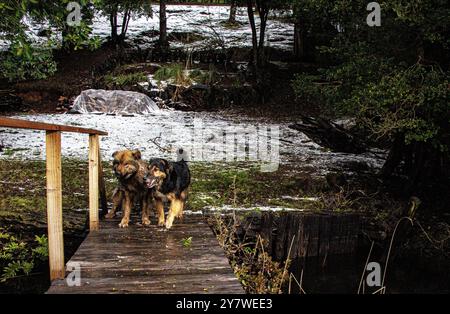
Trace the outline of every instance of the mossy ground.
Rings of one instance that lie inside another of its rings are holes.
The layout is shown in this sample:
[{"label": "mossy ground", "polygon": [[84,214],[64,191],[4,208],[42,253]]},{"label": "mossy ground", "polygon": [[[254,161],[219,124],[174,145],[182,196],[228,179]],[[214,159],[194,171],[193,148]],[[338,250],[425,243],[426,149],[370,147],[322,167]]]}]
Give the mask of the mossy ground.
[{"label": "mossy ground", "polygon": [[[319,180],[312,183],[313,179],[308,175],[292,174],[288,166],[282,167],[276,172],[264,173],[260,171],[258,164],[220,163],[190,163],[192,181],[187,208],[194,211],[201,210],[206,206],[219,206],[227,205],[243,207],[268,206],[277,206],[289,208],[323,209],[323,204],[302,199],[316,196],[326,190],[326,183]],[[2,226],[8,226],[14,229],[14,224],[28,225],[41,228],[46,226],[46,176],[45,161],[26,161],[14,159],[0,159],[0,189],[2,196],[0,200],[0,222]],[[85,211],[88,207],[88,166],[86,161],[74,159],[63,159],[62,164],[63,186],[63,204],[64,226],[68,230],[78,230],[84,226]],[[109,162],[103,162],[104,174],[108,201],[117,183]]]}]

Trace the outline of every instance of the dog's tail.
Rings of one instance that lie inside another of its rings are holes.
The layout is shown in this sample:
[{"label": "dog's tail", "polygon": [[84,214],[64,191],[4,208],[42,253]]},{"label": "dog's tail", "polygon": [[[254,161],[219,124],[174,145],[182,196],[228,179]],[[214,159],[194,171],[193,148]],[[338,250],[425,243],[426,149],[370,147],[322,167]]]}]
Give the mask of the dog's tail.
[{"label": "dog's tail", "polygon": [[190,160],[186,160],[188,159],[187,153],[183,148],[179,148],[177,151],[177,162],[182,162],[186,163]]}]

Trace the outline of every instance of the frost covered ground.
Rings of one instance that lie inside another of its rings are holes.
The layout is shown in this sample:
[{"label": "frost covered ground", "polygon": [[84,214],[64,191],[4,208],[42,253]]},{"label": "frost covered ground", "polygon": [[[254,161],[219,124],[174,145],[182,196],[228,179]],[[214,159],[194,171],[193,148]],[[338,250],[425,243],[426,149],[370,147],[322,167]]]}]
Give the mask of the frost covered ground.
[{"label": "frost covered ground", "polygon": [[[161,110],[147,115],[137,115],[132,117],[88,114],[75,115],[67,114],[49,114],[18,116],[17,118],[51,123],[81,126],[107,131],[110,135],[101,138],[101,147],[104,160],[110,160],[114,151],[127,148],[137,148],[142,151],[144,158],[162,157],[174,160],[179,158],[179,147],[184,149],[183,157],[191,161],[221,162],[254,161],[273,167],[287,162],[300,171],[306,170],[314,175],[323,175],[330,171],[353,172],[352,168],[381,167],[383,160],[371,153],[359,155],[329,152],[312,142],[302,133],[289,129],[288,124],[267,122],[252,118],[239,117],[217,113],[182,112],[178,111]],[[0,143],[6,147],[0,157],[41,159],[45,158],[45,132],[25,130],[0,129]],[[63,157],[87,159],[88,149],[87,135],[63,133],[62,142]],[[241,159],[233,159],[238,155]]]},{"label": "frost covered ground", "polygon": [[[240,25],[234,29],[227,28],[223,22],[227,21],[229,14],[229,6],[172,5],[168,5],[167,9],[169,38],[172,32],[181,33],[194,33],[199,40],[189,43],[185,43],[174,41],[170,44],[174,47],[199,48],[207,47],[212,48],[222,43],[227,47],[244,47],[251,46],[251,31],[248,22],[246,8],[238,8],[236,19]],[[149,47],[158,38],[151,33],[159,29],[159,5],[153,5],[153,17],[136,16],[130,21],[128,31],[128,42],[143,48]],[[268,46],[288,50],[293,48],[294,25],[274,17],[286,16],[290,12],[277,12],[272,14],[267,27],[266,37]],[[103,40],[110,35],[110,26],[108,17],[104,16],[99,11],[93,22],[93,35],[100,36]],[[49,26],[41,24],[36,24],[26,21],[30,26],[29,36],[34,39],[36,43],[42,43],[45,39],[38,36],[39,32]],[[6,49],[8,43],[0,41],[0,48]],[[256,17],[257,26],[260,21]]]}]

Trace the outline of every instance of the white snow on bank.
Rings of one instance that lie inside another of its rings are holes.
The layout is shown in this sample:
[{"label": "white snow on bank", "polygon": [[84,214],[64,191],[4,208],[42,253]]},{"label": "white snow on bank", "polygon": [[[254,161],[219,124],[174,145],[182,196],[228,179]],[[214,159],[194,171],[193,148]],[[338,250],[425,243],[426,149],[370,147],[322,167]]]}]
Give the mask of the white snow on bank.
[{"label": "white snow on bank", "polygon": [[[171,43],[172,47],[196,49],[207,48],[219,48],[221,42],[227,47],[251,47],[251,33],[246,8],[238,8],[236,19],[240,24],[239,28],[225,28],[223,22],[228,20],[229,13],[229,6],[172,5],[167,5],[167,23],[169,38],[171,32],[178,32],[195,33],[204,39],[188,44],[184,44],[176,41]],[[159,5],[153,5],[153,17],[140,16],[134,16],[128,25],[127,42],[142,48],[148,48],[157,40],[157,36],[149,37],[149,31],[159,31]],[[266,45],[286,50],[292,49],[294,28],[293,24],[272,17],[291,13],[276,11],[268,22],[266,34]],[[98,11],[94,18],[92,35],[105,39],[111,34],[109,18]],[[46,39],[37,35],[41,30],[48,28],[48,23],[34,23],[24,18],[24,23],[29,25],[30,29],[27,33],[36,44],[44,43]],[[6,49],[9,45],[6,41],[0,41],[0,49]],[[60,41],[61,37],[56,32],[53,38]],[[258,29],[259,27],[259,18],[255,17]]]},{"label": "white snow on bank", "polygon": [[[127,148],[137,148],[142,151],[144,158],[161,157],[173,160],[177,158],[177,149],[184,148],[190,161],[227,162],[225,152],[232,152],[233,156],[245,154],[256,149],[263,162],[275,165],[289,163],[298,170],[308,171],[315,175],[322,175],[332,171],[353,172],[351,165],[360,164],[366,167],[380,168],[383,162],[381,158],[369,153],[360,155],[330,152],[313,143],[304,134],[291,129],[285,124],[270,123],[256,119],[247,119],[243,117],[232,117],[215,113],[201,113],[162,110],[146,115],[138,115],[131,117],[88,114],[75,115],[63,114],[22,115],[15,118],[66,125],[72,125],[108,131],[109,135],[101,138],[101,149],[104,160],[111,160],[111,156],[114,151]],[[12,158],[45,159],[45,132],[29,130],[0,129],[0,143],[9,149],[0,154],[0,158],[9,158],[12,150]],[[88,149],[88,139],[86,135],[71,133],[62,133],[62,152],[64,157],[87,159]],[[258,147],[267,143],[275,143],[280,148],[278,153],[276,149],[261,153]],[[247,147],[237,146],[234,141],[224,136],[224,132],[240,143],[248,143]],[[257,130],[257,134],[252,134],[252,130]],[[271,131],[279,130],[278,134]]]},{"label": "white snow on bank", "polygon": [[266,211],[275,212],[287,211],[302,212],[306,209],[291,208],[272,206],[265,206],[243,207],[234,207],[230,205],[225,205],[218,207],[210,206],[206,206],[203,211],[218,212],[223,213],[235,211],[242,212],[244,211],[249,212],[262,212]]}]

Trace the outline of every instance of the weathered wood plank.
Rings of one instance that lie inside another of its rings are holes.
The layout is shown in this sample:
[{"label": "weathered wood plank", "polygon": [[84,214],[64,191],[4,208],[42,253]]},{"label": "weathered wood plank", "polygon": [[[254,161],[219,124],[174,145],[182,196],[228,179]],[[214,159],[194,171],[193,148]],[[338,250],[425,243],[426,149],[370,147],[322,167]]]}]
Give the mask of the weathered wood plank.
[{"label": "weathered wood plank", "polygon": [[[47,293],[204,293],[244,293],[243,289],[233,272],[225,255],[208,225],[204,221],[203,216],[188,217],[176,222],[173,228],[169,231],[154,225],[144,227],[134,224],[127,229],[122,229],[117,226],[119,219],[102,221],[99,231],[90,233],[70,260],[71,265],[78,265],[81,279],[80,286],[69,287],[65,280],[54,281]],[[191,245],[186,245],[184,239],[192,237]],[[138,217],[133,217],[132,221],[139,222]]]},{"label": "weathered wood plank", "polygon": [[71,126],[52,124],[45,123],[41,122],[30,121],[5,117],[0,117],[0,127],[16,128],[23,129],[28,129],[48,131],[54,131],[69,132],[89,134],[108,135],[107,132],[86,128]]}]

